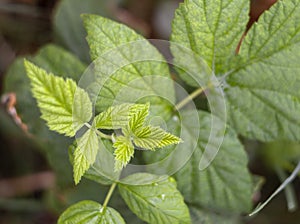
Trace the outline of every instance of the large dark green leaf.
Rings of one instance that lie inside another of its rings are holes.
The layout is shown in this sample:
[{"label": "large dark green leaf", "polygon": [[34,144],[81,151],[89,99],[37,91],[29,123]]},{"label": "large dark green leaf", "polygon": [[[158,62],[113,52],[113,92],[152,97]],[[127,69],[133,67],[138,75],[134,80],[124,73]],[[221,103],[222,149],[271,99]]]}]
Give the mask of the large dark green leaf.
[{"label": "large dark green leaf", "polygon": [[300,69],[298,59],[300,56],[300,23],[294,22],[300,20],[300,2],[296,0],[289,1],[278,1],[269,11],[265,12],[249,31],[241,47],[240,55],[241,59],[237,69],[230,74],[227,79],[228,87],[225,91],[228,105],[229,119],[232,126],[240,133],[248,137],[268,141],[276,139],[299,141],[300,121]]},{"label": "large dark green leaf", "polygon": [[[187,202],[197,205],[225,211],[237,212],[247,212],[251,209],[252,189],[253,188],[250,174],[247,168],[248,159],[246,154],[234,131],[228,128],[224,136],[223,142],[215,158],[207,168],[203,170],[199,170],[199,163],[206,146],[209,145],[212,147],[218,147],[217,140],[215,139],[210,139],[211,125],[211,116],[207,113],[203,112],[199,112],[200,128],[200,132],[199,136],[195,136],[199,127],[193,126],[193,120],[190,121],[190,126],[188,127],[190,131],[190,138],[198,139],[198,145],[191,159],[175,176],[177,180],[179,189],[183,194]],[[190,117],[188,110],[181,115],[186,117]],[[189,141],[189,139],[184,139],[185,141]]]},{"label": "large dark green leaf", "polygon": [[[193,149],[195,146],[194,142],[196,142],[196,147],[194,152],[190,159],[181,170],[175,174],[179,189],[183,194],[186,201],[191,204],[219,210],[235,212],[245,212],[249,211],[251,207],[252,189],[251,177],[247,167],[247,157],[242,146],[233,130],[232,131],[229,127],[224,136],[221,132],[219,136],[211,138],[212,124],[212,115],[206,112],[183,111],[180,116],[184,118],[184,122],[170,120],[168,126],[177,132],[181,131],[182,137],[184,142],[174,149],[189,153],[185,148]],[[170,163],[165,166],[153,167],[152,173],[159,169],[167,173],[173,167],[179,164],[179,158],[173,156],[174,150],[170,148],[166,150],[162,150],[152,153],[145,153],[144,158],[148,164],[159,161],[164,161],[164,159],[169,157],[173,158]],[[216,156],[205,170],[199,170],[200,160],[210,153],[206,151],[217,152]],[[220,120],[214,116],[214,124],[217,125],[221,124]],[[199,121],[195,120],[195,114],[197,114]],[[184,157],[179,154],[180,158]],[[222,144],[219,146],[220,140]]]},{"label": "large dark green leaf", "polygon": [[[231,66],[231,58],[235,56],[236,49],[248,22],[249,0],[218,0],[214,1],[204,0],[185,0],[176,11],[172,27],[171,46],[172,52],[175,58],[175,64],[181,66],[181,69],[191,71],[191,67],[195,67],[194,71],[195,75],[203,78],[212,74],[202,74],[204,67],[200,59],[205,61],[215,74],[220,75],[228,71]],[[190,77],[182,76],[190,85],[198,86]]]}]

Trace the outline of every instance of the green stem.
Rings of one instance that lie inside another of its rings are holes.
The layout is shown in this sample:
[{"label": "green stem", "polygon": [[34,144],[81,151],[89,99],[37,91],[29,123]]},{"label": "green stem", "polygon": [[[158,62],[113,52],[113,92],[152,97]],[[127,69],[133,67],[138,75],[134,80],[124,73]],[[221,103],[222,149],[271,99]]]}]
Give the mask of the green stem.
[{"label": "green stem", "polygon": [[199,88],[193,92],[177,104],[175,105],[174,110],[179,110],[189,103],[191,101],[198,96],[203,93],[206,88]]},{"label": "green stem", "polygon": [[111,197],[114,191],[116,186],[117,186],[117,183],[113,183],[110,188],[106,197],[103,204],[103,208],[106,208]]},{"label": "green stem", "polygon": [[[95,130],[95,131],[98,135],[99,136],[102,138],[112,140],[112,136],[111,135],[107,135],[103,133],[96,129]],[[85,126],[89,128],[90,129],[92,129],[92,126],[90,124],[86,123],[85,122]]]}]

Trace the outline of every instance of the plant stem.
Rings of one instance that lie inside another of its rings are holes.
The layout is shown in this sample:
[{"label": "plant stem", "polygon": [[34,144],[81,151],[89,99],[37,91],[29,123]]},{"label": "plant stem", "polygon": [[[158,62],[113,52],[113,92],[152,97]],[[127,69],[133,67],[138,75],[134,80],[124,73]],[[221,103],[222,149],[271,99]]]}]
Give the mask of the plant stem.
[{"label": "plant stem", "polygon": [[258,206],[255,210],[248,215],[251,216],[252,216],[256,214],[262,210],[274,197],[278,194],[289,184],[296,178],[300,170],[300,161],[299,161],[296,167],[290,176],[287,178],[285,180],[275,191],[263,204],[258,205]]},{"label": "plant stem", "polygon": [[[297,208],[298,207],[296,194],[291,184],[287,184],[284,190],[286,197],[288,209],[291,212],[295,211]],[[281,167],[277,166],[276,168],[275,166],[275,171],[277,172],[278,176],[283,183],[287,177],[286,173],[284,171]]]},{"label": "plant stem", "polygon": [[[96,129],[95,130],[95,131],[98,135],[99,136],[102,138],[112,140],[112,136],[111,135],[107,135],[103,133]],[[90,129],[92,129],[92,126],[90,124],[86,123],[85,122],[85,126],[89,128]]]},{"label": "plant stem", "polygon": [[202,93],[203,93],[206,88],[199,88],[197,89],[181,101],[179,103],[175,105],[174,110],[180,110],[182,108],[191,101]]},{"label": "plant stem", "polygon": [[102,138],[112,140],[112,136],[111,135],[107,135],[103,133],[96,129],[96,133]]},{"label": "plant stem", "polygon": [[106,208],[111,197],[114,191],[116,186],[117,186],[117,183],[116,182],[112,184],[105,199],[103,204],[103,208]]}]

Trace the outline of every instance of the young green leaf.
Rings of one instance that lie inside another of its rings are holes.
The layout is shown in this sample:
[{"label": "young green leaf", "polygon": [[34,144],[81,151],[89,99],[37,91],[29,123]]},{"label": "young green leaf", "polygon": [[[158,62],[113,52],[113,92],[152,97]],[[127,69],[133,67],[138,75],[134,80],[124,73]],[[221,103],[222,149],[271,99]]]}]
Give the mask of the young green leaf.
[{"label": "young green leaf", "polygon": [[94,130],[90,129],[85,132],[83,136],[77,140],[77,148],[75,149],[74,156],[73,168],[74,170],[74,178],[75,184],[78,184],[81,178],[84,174],[95,161],[97,154],[99,146],[98,136],[97,135]]},{"label": "young green leaf", "polygon": [[96,116],[94,120],[94,126],[98,129],[112,129],[110,130],[116,129],[120,129],[128,125],[128,123],[131,117],[140,110],[141,110],[146,107],[145,104],[135,104],[125,103],[119,105],[110,107],[103,112]]},{"label": "young green leaf", "polygon": [[[23,122],[28,125],[28,131],[35,136],[34,141],[39,142],[40,150],[48,160],[49,164],[55,172],[57,179],[58,186],[69,186],[72,182],[72,166],[65,163],[68,159],[65,149],[71,144],[72,140],[64,136],[50,130],[42,119],[36,119],[41,115],[36,101],[33,97],[31,92],[30,79],[28,79],[24,65],[24,58],[17,58],[11,65],[8,70],[4,80],[4,92],[15,92],[18,101],[17,106],[18,112],[22,118]],[[44,68],[49,72],[56,74],[65,78],[69,77],[77,81],[84,71],[85,65],[82,63],[74,56],[62,48],[52,44],[48,44],[40,49],[33,57],[27,56],[28,59],[38,66]]]},{"label": "young green leaf", "polygon": [[[91,119],[92,113],[92,105],[86,92],[79,88],[77,90],[77,85],[73,80],[69,79],[64,80],[63,78],[55,76],[51,73],[48,74],[46,71],[36,66],[28,61],[24,62],[28,77],[30,78],[32,87],[32,92],[37,101],[37,102],[42,114],[42,118],[46,121],[50,129],[59,133],[69,136],[74,136],[77,130],[78,130],[87,122]],[[74,103],[74,98],[75,92],[77,100]]]},{"label": "young green leaf", "polygon": [[[146,149],[152,150],[173,144],[178,144],[181,140],[177,137],[171,134],[166,132],[162,129],[158,127],[144,126],[145,121],[149,113],[150,104],[148,103],[146,104],[137,104],[133,105],[129,104],[122,104],[118,106],[110,108],[106,111],[97,116],[95,120],[95,125],[97,128],[102,127],[110,129],[114,127],[122,128],[122,131],[125,136],[121,136],[117,137],[116,142],[112,145],[116,149],[114,153],[115,157],[115,170],[119,171],[128,164],[131,158],[134,154],[134,146],[132,142],[137,146]],[[113,111],[117,113],[116,115],[120,114],[121,116],[117,121],[116,127],[113,123],[112,118]]]},{"label": "young green leaf", "polygon": [[85,223],[94,224],[125,224],[125,222],[121,216],[117,211],[112,208],[108,207],[104,207],[96,202],[85,200],[87,201],[82,201],[75,204],[71,206],[66,210],[64,212],[59,218],[58,220],[58,224],[87,224]]},{"label": "young green leaf", "polygon": [[[77,167],[75,173],[80,174],[76,178],[80,179],[81,174],[79,173],[84,173],[84,177],[88,179],[92,180],[103,185],[110,185],[114,183],[119,177],[119,172],[114,172],[114,164],[115,162],[113,154],[113,145],[111,141],[106,139],[102,139],[99,143],[99,147],[97,155],[94,164],[89,165],[85,158],[79,158],[79,160],[82,160],[82,166]],[[78,146],[75,140],[72,145],[70,145],[68,150],[69,152],[69,159],[72,165],[74,164],[75,150]],[[80,169],[84,170],[89,166],[87,171],[80,171]],[[76,156],[82,156],[82,153]]]},{"label": "young green leaf", "polygon": [[247,137],[264,141],[270,141],[276,139],[299,141],[300,121],[299,117],[300,113],[300,78],[299,76],[300,70],[298,58],[300,57],[300,23],[294,22],[300,20],[300,2],[296,0],[279,1],[261,16],[257,23],[254,24],[247,34],[241,46],[240,55],[240,62],[236,66],[237,68],[228,76],[227,81],[228,87],[225,91],[229,115],[230,124],[240,133]]},{"label": "young green leaf", "polygon": [[150,104],[145,104],[144,108],[139,108],[135,110],[129,122],[128,129],[125,129],[125,135],[130,135],[135,145],[142,148],[152,150],[174,144],[178,144],[181,140],[180,138],[164,131],[164,130],[158,127],[148,126],[144,126],[145,121],[149,113]]},{"label": "young green leaf", "polygon": [[[128,185],[120,183],[119,185],[119,190],[122,197],[125,201],[129,208],[141,219],[149,223],[169,223],[176,224],[191,223],[189,212],[187,207],[184,202],[183,198],[179,191],[176,188],[176,183],[173,178],[169,178],[164,180],[154,182],[149,184],[139,185]],[[126,182],[138,183],[144,180],[154,179],[154,177],[160,178],[159,177],[151,174],[143,173],[138,173],[127,177],[123,180]]]},{"label": "young green leaf", "polygon": [[169,133],[165,131],[159,127],[146,126],[139,129],[134,132],[133,141],[135,145],[144,149],[154,150],[157,148],[161,148],[170,145],[174,144],[178,144],[182,141],[181,140],[180,138]]},{"label": "young green leaf", "polygon": [[131,158],[134,154],[134,147],[131,142],[129,138],[124,136],[118,136],[115,143],[113,145],[114,148],[116,149],[114,153],[115,157],[115,171],[119,171],[128,164]]},{"label": "young green leaf", "polygon": [[132,111],[132,116],[130,118],[128,125],[130,130],[133,132],[136,130],[141,128],[144,125],[147,115],[148,117],[150,105],[149,103],[145,104],[144,105],[144,106],[140,108],[135,109],[137,110]]},{"label": "young green leaf", "polygon": [[113,151],[113,147],[111,141],[107,140],[102,140],[100,146],[99,151],[97,154],[96,160],[85,173],[84,176],[86,178],[97,182],[103,185],[110,185],[119,179],[120,172],[116,171],[114,166],[115,164],[115,160],[113,155],[114,154],[109,151]]},{"label": "young green leaf", "polygon": [[89,169],[90,165],[85,156],[80,150],[75,150],[74,154],[73,175],[73,176],[75,184],[78,184],[80,182],[81,178],[88,169]]}]

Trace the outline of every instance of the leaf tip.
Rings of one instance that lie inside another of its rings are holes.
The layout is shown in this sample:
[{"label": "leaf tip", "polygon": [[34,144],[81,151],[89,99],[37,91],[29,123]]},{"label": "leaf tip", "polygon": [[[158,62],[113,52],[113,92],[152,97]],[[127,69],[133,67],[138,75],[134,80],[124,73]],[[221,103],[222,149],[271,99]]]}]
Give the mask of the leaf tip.
[{"label": "leaf tip", "polygon": [[24,62],[24,65],[27,75],[29,75],[29,71],[33,69],[32,68],[36,67],[35,66],[34,64],[25,58],[23,64]]}]

